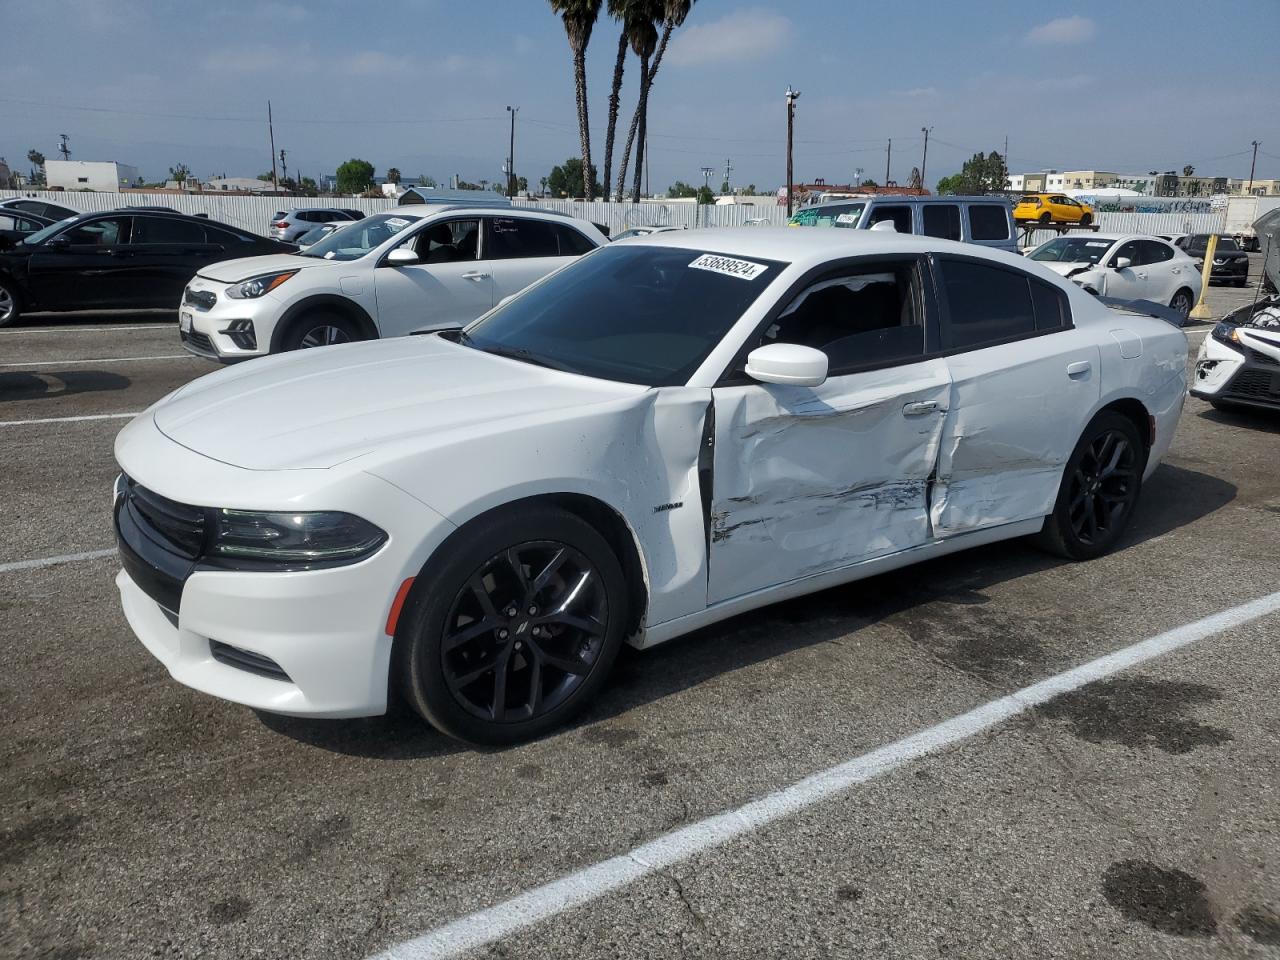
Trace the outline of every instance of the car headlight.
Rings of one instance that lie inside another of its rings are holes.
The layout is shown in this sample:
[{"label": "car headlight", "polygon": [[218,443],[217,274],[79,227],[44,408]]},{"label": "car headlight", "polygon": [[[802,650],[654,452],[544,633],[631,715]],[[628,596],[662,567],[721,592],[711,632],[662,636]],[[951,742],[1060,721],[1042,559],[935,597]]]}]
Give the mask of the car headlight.
[{"label": "car headlight", "polygon": [[1243,346],[1239,338],[1237,327],[1233,324],[1225,322],[1218,322],[1212,330],[1211,335],[1214,339],[1223,344],[1238,350],[1243,350]]},{"label": "car headlight", "polygon": [[214,528],[207,552],[210,559],[291,566],[304,565],[337,565],[357,562],[375,553],[388,539],[388,535],[375,525],[354,515],[340,512],[264,512],[227,509],[214,510]]},{"label": "car headlight", "polygon": [[253,278],[231,286],[226,291],[227,295],[234,299],[246,299],[259,298],[282,284],[297,273],[297,269]]}]

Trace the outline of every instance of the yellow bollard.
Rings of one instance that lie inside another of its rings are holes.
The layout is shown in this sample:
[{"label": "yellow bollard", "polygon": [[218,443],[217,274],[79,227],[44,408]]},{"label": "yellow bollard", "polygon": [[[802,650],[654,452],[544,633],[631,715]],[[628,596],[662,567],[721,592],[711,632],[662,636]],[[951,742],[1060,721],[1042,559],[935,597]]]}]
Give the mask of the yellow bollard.
[{"label": "yellow bollard", "polygon": [[1212,312],[1205,300],[1210,284],[1211,273],[1218,240],[1217,234],[1211,234],[1205,251],[1202,269],[1202,287],[1199,300],[1189,314],[1189,319],[1198,320],[1213,320]]}]

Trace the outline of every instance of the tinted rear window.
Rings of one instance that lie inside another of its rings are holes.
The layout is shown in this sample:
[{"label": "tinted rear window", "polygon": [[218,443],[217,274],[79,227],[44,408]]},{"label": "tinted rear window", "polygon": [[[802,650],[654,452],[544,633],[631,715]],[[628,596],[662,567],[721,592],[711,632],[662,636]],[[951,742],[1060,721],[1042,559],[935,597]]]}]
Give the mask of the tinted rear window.
[{"label": "tinted rear window", "polygon": [[1038,329],[1029,283],[1029,277],[1025,274],[972,261],[945,259],[942,264],[944,284],[948,306],[948,321],[944,326],[943,336],[944,348],[951,350],[975,348],[1032,334]]},{"label": "tinted rear window", "polygon": [[921,209],[922,213],[923,233],[929,236],[958,241],[961,239],[960,219],[959,206],[952,204],[922,204]]},{"label": "tinted rear window", "polygon": [[1005,206],[997,204],[969,204],[968,209],[971,240],[986,241],[1007,240],[1010,236],[1008,215]]}]

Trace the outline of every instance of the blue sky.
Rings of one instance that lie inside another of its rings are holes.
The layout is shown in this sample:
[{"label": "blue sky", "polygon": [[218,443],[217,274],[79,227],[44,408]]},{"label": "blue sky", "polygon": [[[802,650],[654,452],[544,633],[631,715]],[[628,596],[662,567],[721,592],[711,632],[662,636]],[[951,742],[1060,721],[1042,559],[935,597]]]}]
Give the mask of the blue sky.
[{"label": "blue sky", "polygon": [[[1060,6],[996,0],[899,4],[853,0],[700,1],[673,43],[653,90],[650,117],[651,185],[700,180],[700,167],[734,163],[733,182],[775,189],[784,179],[785,88],[797,88],[796,175],[800,180],[884,176],[886,138],[894,137],[892,177],[902,182],[920,158],[921,126],[932,126],[927,173],[930,186],[976,150],[1000,149],[1007,135],[1013,170],[1098,168],[1132,173],[1194,166],[1209,175],[1248,176],[1250,140],[1262,140],[1257,176],[1280,177],[1280,56],[1280,0],[1116,0]],[[0,155],[20,164],[32,145],[54,158],[58,133],[69,133],[74,158],[133,162],[150,179],[183,161],[197,174],[255,175],[269,167],[265,100],[274,102],[277,147],[288,149],[291,169],[315,175],[354,155],[414,176],[498,179],[507,147],[506,104],[518,104],[517,169],[533,182],[578,149],[569,53],[563,30],[544,0],[330,2],[326,0],[185,4],[136,0],[0,0],[6,64],[0,91]],[[594,160],[602,163],[605,107],[618,27],[604,17],[588,51]],[[634,105],[637,63],[630,60],[623,119]]]}]

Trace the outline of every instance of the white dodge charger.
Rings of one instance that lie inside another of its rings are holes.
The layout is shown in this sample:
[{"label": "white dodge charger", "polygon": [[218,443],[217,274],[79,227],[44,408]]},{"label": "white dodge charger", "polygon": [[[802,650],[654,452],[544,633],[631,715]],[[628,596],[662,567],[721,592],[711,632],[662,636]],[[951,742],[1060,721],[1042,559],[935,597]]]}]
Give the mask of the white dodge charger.
[{"label": "white dodge charger", "polygon": [[475,743],[511,743],[557,727],[598,692],[623,641],[645,648],[746,610],[982,543],[1034,534],[1060,555],[1090,559],[1117,544],[1144,482],[1170,444],[1186,390],[1186,337],[1165,321],[1113,310],[1035,261],[942,240],[889,233],[742,229],[665,232],[602,248],[558,271],[459,331],[294,353],[212,373],[165,397],[120,432],[114,514],[123,569],[117,580],[127,619],[143,643],[183,684],[269,712],[330,717],[382,714],[396,689],[439,730]]}]

